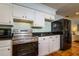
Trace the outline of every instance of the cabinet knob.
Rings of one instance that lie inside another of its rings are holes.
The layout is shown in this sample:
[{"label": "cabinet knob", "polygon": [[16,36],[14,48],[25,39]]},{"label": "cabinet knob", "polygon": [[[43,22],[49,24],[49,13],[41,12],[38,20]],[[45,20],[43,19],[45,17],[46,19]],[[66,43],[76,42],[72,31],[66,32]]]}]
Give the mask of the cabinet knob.
[{"label": "cabinet knob", "polygon": [[24,17],[27,18],[27,16]]},{"label": "cabinet knob", "polygon": [[57,36],[56,37],[57,39]]},{"label": "cabinet knob", "polygon": [[51,36],[50,38],[52,38]]},{"label": "cabinet knob", "polygon": [[53,39],[52,41],[54,41]]},{"label": "cabinet knob", "polygon": [[10,50],[9,47],[8,50]]},{"label": "cabinet knob", "polygon": [[23,16],[22,16],[23,18],[25,17]]},{"label": "cabinet knob", "polygon": [[42,39],[45,40],[45,38]]}]

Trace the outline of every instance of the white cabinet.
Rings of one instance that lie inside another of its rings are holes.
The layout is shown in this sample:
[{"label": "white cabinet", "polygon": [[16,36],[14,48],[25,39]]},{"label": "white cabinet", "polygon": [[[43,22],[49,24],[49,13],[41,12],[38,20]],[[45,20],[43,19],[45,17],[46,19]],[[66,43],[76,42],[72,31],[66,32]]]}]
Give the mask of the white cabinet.
[{"label": "white cabinet", "polygon": [[34,10],[24,7],[16,5],[13,5],[13,18],[20,19],[31,20],[32,22],[35,18],[35,15]]},{"label": "white cabinet", "polygon": [[46,19],[50,19],[50,15],[46,13],[43,13],[43,14],[45,18]]},{"label": "white cabinet", "polygon": [[27,8],[26,8],[25,12],[26,10],[25,14],[26,12],[26,16],[27,20],[31,20],[31,21],[35,20],[35,10],[34,10]]},{"label": "white cabinet", "polygon": [[44,27],[44,21],[45,23],[44,19],[44,15],[43,17],[42,12],[37,12],[39,11],[34,10],[24,7],[16,5],[13,5],[13,18],[19,19],[23,19],[33,21],[33,27]]},{"label": "white cabinet", "polygon": [[55,19],[55,15],[44,13],[43,14],[45,19],[49,21],[49,20],[53,21]]},{"label": "white cabinet", "polygon": [[6,47],[0,47],[0,56],[11,56],[12,54],[12,47],[8,46]]},{"label": "white cabinet", "polygon": [[50,53],[52,53],[58,51],[60,48],[60,35],[54,35],[49,37],[49,41],[50,45],[49,43],[50,47],[49,45]]},{"label": "white cabinet", "polygon": [[25,11],[26,9],[24,7],[16,5],[13,5],[13,18],[20,19],[25,19]]},{"label": "white cabinet", "polygon": [[54,48],[53,51],[55,52],[59,50],[60,48],[60,35],[57,35],[53,36],[55,46],[54,44],[53,47]]},{"label": "white cabinet", "polygon": [[54,51],[54,44],[55,46],[54,42],[55,40],[53,36],[50,36],[49,39],[49,53],[55,52]]},{"label": "white cabinet", "polygon": [[8,25],[12,25],[13,21],[12,16],[12,6],[9,4],[0,4],[0,24]]},{"label": "white cabinet", "polygon": [[35,14],[35,19],[32,21],[34,21],[33,26],[36,27],[44,27],[45,21],[44,17],[42,13],[43,12],[40,12],[36,11]]},{"label": "white cabinet", "polygon": [[39,46],[38,50],[39,54],[37,55],[47,55],[49,52],[49,47],[48,49],[49,45],[48,47],[49,42],[47,41],[49,41],[47,37],[39,37],[39,40],[38,43],[39,41],[38,48]]},{"label": "white cabinet", "polygon": [[0,47],[12,46],[10,45],[12,45],[12,41],[10,40],[0,40]]},{"label": "white cabinet", "polygon": [[39,37],[38,40],[39,44],[38,45],[39,49],[38,47],[39,51],[38,49],[39,55],[45,55],[58,51],[60,48],[60,35],[55,35],[51,36]]},{"label": "white cabinet", "polygon": [[55,19],[55,15],[50,15],[50,20],[54,21]]},{"label": "white cabinet", "polygon": [[12,54],[12,41],[10,40],[0,40],[0,56],[11,56]]}]

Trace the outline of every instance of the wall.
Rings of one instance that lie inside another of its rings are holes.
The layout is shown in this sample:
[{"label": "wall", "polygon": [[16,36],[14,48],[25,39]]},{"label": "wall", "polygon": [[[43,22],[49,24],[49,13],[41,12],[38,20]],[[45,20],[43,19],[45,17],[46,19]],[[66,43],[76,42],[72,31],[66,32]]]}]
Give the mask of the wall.
[{"label": "wall", "polygon": [[31,28],[31,24],[29,23],[20,22],[16,22],[15,21],[14,26],[13,28],[20,29],[30,29]]},{"label": "wall", "polygon": [[[51,22],[47,22],[46,20],[45,25],[43,28],[39,28],[37,29],[38,28],[34,28],[33,27],[32,32],[51,32]],[[33,26],[29,23],[16,22],[14,24],[14,28],[19,29],[31,29],[31,26]]]},{"label": "wall", "polygon": [[32,29],[34,33],[35,32],[51,32],[51,22],[47,22],[46,20],[45,25],[43,28],[38,29],[36,28]]}]

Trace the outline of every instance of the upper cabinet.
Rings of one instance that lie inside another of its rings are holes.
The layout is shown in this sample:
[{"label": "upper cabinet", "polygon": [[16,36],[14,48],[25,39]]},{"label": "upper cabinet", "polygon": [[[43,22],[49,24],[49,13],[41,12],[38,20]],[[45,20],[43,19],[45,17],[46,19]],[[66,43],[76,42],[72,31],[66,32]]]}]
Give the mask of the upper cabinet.
[{"label": "upper cabinet", "polygon": [[54,15],[52,15],[53,13],[52,11],[52,14],[47,13],[43,12],[33,9],[30,8],[17,5],[14,5],[13,3],[13,18],[18,19],[26,20],[31,21],[33,21],[33,26],[31,26],[36,28],[37,27],[44,27],[45,23],[45,19],[49,21],[51,21],[55,19]]},{"label": "upper cabinet", "polygon": [[16,5],[13,5],[13,18],[20,19],[31,20],[31,21],[35,18],[34,15],[34,10],[20,6]]},{"label": "upper cabinet", "polygon": [[5,25],[12,25],[13,24],[12,15],[12,8],[11,4],[0,4],[0,24]]},{"label": "upper cabinet", "polygon": [[34,18],[33,22],[34,20],[33,27],[44,27],[45,21],[45,19],[42,13],[42,12],[35,11],[35,20]]},{"label": "upper cabinet", "polygon": [[25,10],[25,8],[17,5],[13,5],[13,18],[20,19],[25,19],[26,18],[25,13],[26,8]]},{"label": "upper cabinet", "polygon": [[43,14],[45,18],[45,20],[52,21],[55,19],[55,13],[54,15],[52,14],[43,13]]},{"label": "upper cabinet", "polygon": [[41,12],[39,12],[35,10],[28,8],[16,5],[13,5],[13,18],[17,19],[21,19],[33,21],[33,26],[31,27],[43,27],[44,25],[44,17]]},{"label": "upper cabinet", "polygon": [[35,10],[28,8],[26,8],[25,13],[26,13],[26,17],[27,19],[32,21],[35,20]]}]

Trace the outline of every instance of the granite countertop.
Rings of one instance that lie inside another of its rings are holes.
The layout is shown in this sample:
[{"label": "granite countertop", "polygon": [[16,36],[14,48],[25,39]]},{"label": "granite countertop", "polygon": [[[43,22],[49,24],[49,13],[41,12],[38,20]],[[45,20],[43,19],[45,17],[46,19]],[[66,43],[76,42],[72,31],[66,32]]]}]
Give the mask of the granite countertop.
[{"label": "granite countertop", "polygon": [[33,37],[39,36],[38,37],[46,36],[57,35],[61,35],[59,33],[47,32],[35,32],[37,33],[32,33]]}]

